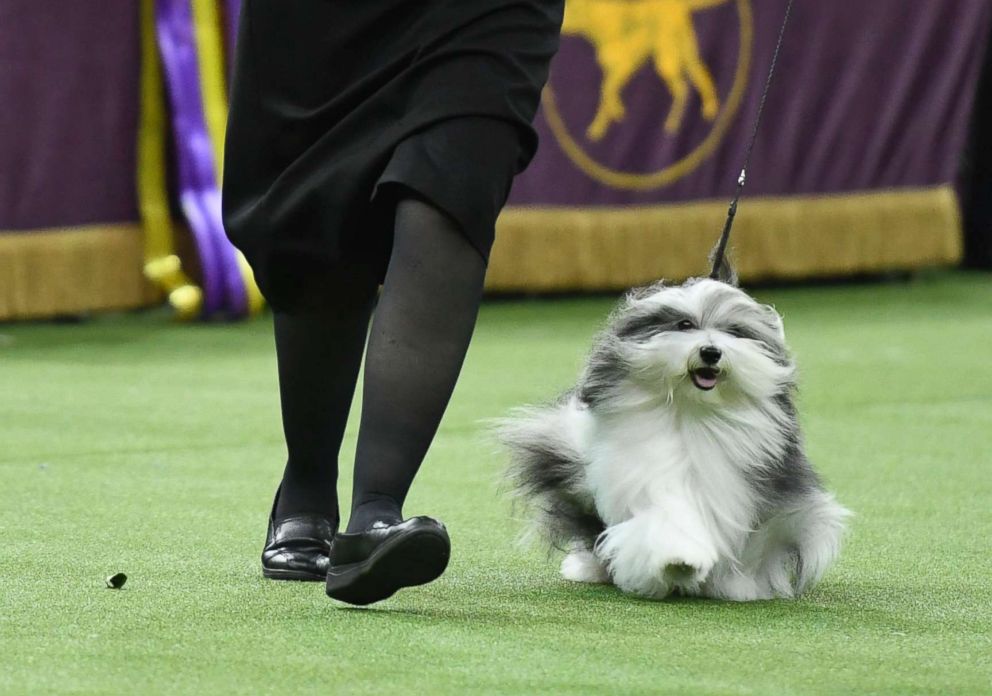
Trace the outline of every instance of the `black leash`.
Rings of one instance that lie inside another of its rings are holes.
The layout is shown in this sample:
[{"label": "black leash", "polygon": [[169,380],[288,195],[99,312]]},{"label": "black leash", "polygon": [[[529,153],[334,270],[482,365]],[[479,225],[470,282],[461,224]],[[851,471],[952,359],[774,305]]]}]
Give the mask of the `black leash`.
[{"label": "black leash", "polygon": [[789,0],[787,5],[769,70],[764,90],[761,97],[750,140],[745,153],[744,164],[737,181],[737,189],[729,207],[727,219],[717,246],[712,257],[711,279],[718,279],[720,269],[723,264],[727,245],[739,202],[746,180],[747,170],[754,145],[756,140],[761,119],[766,100],[771,86],[785,31],[791,12],[793,0]]}]

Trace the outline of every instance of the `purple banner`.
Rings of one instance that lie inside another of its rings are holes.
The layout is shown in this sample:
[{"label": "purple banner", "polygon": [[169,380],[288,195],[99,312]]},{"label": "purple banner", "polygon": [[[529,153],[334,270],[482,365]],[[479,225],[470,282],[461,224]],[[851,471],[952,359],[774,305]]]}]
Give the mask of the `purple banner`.
[{"label": "purple banner", "polygon": [[0,3],[0,156],[4,171],[0,175],[0,231],[131,221],[138,219],[135,195],[135,168],[140,60],[138,3],[133,0],[108,0],[99,4],[74,0],[5,0]]},{"label": "purple banner", "polygon": [[[734,188],[787,0],[568,0],[560,54],[556,57],[538,121],[542,147],[530,168],[515,184],[510,204],[578,206],[658,203],[728,197]],[[796,2],[749,171],[748,195],[819,194],[953,183],[965,141],[978,70],[992,19],[990,0],[949,0],[909,3],[902,0],[874,0],[856,3]]]},{"label": "purple banner", "polygon": [[[653,203],[727,197],[732,192],[786,0],[568,0],[569,17],[549,85],[553,101],[546,100],[536,124],[542,137],[538,156],[514,186],[510,204],[579,206]],[[875,0],[863,3],[796,3],[749,174],[748,195],[811,194],[931,185],[953,181],[963,146],[977,72],[992,17],[990,0],[949,0],[909,3],[899,0]],[[8,173],[0,186],[0,231],[137,220],[134,177],[139,65],[138,3],[122,0],[96,5],[68,0],[8,0],[0,4],[0,116],[0,158]],[[669,118],[678,93],[686,95],[681,117]],[[233,19],[237,0],[227,0],[228,19]]]}]

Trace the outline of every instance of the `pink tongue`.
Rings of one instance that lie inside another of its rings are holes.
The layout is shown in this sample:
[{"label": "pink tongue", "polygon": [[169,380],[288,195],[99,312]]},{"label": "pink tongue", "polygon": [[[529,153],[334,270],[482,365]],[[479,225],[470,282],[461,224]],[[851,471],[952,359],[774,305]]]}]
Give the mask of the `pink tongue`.
[{"label": "pink tongue", "polygon": [[716,377],[710,377],[701,375],[697,373],[693,375],[694,382],[700,387],[708,389],[713,387],[716,385],[717,381]]}]

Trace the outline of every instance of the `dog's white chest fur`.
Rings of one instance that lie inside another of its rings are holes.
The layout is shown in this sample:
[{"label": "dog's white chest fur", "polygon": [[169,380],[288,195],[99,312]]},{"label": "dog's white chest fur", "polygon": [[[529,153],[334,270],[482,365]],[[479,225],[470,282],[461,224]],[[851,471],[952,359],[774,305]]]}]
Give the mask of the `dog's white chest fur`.
[{"label": "dog's white chest fur", "polygon": [[607,526],[619,523],[647,510],[671,504],[674,498],[693,508],[700,520],[716,539],[723,553],[736,554],[744,533],[754,528],[755,495],[743,479],[743,469],[749,464],[741,455],[752,450],[751,440],[756,437],[775,437],[771,428],[755,428],[750,437],[743,431],[715,433],[706,422],[659,409],[643,413],[612,414],[605,417],[592,416],[586,454],[588,480],[595,497],[597,509]]}]

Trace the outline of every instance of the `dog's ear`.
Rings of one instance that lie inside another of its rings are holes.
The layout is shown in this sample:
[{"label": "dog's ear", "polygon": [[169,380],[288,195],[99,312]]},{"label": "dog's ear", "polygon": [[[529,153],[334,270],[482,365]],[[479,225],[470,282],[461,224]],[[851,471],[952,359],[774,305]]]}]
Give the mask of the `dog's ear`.
[{"label": "dog's ear", "polygon": [[734,287],[738,287],[738,277],[728,258],[730,249],[726,249],[719,261],[718,265],[714,265],[716,255],[719,249],[719,244],[717,244],[710,253],[708,260],[713,271],[710,277],[725,283]]}]

